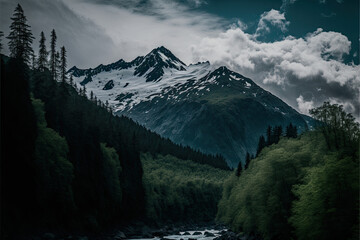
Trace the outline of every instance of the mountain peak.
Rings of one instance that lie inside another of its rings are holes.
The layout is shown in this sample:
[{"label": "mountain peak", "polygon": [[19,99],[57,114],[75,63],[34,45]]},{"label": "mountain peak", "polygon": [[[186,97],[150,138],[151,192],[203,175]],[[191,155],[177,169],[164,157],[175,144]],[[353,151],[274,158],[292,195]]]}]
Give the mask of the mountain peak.
[{"label": "mountain peak", "polygon": [[216,71],[228,73],[231,73],[232,71],[225,66],[222,66],[215,70]]},{"label": "mountain peak", "polygon": [[161,79],[164,73],[164,68],[172,69],[180,71],[185,71],[186,64],[185,64],[179,59],[169,50],[163,46],[151,50],[153,51],[146,55],[140,64],[136,67],[134,75],[141,76],[145,76],[147,82],[152,81],[157,81]]}]

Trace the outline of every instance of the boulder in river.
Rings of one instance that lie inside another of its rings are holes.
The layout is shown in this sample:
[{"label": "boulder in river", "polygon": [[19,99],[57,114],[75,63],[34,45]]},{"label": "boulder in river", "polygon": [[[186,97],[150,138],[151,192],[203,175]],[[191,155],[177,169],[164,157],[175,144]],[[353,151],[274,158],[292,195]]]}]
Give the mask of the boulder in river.
[{"label": "boulder in river", "polygon": [[204,237],[215,237],[215,235],[213,233],[205,231],[204,235],[206,236]]},{"label": "boulder in river", "polygon": [[202,235],[202,233],[197,231],[192,234],[193,235]]}]

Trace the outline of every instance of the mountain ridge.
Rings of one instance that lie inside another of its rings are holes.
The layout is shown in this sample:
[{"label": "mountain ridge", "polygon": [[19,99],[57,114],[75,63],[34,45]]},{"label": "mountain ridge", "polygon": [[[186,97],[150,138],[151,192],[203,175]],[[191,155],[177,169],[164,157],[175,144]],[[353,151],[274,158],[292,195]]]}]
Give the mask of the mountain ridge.
[{"label": "mountain ridge", "polygon": [[115,114],[129,117],[148,128],[177,143],[190,146],[206,153],[223,155],[227,160],[229,166],[235,167],[239,161],[244,161],[245,152],[255,153],[259,136],[265,134],[267,126],[279,125],[284,127],[290,123],[297,125],[300,131],[306,130],[310,121],[273,94],[263,89],[252,80],[223,66],[217,68],[208,62],[186,65],[163,46],[153,50],[144,57],[138,57],[130,62],[126,62],[122,59],[114,63],[106,65],[100,65],[93,69],[85,69],[71,68],[68,73],[73,74],[76,85],[86,85],[88,92],[92,91],[97,98],[113,107]]}]

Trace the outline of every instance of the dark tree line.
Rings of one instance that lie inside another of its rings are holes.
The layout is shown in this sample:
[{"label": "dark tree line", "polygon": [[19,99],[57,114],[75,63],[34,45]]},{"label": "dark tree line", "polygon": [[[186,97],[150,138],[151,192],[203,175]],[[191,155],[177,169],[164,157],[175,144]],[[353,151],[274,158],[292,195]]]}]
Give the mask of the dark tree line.
[{"label": "dark tree line", "polygon": [[[255,157],[258,157],[263,148],[264,148],[273,144],[277,144],[279,141],[281,137],[292,138],[297,138],[297,127],[293,125],[290,123],[286,128],[285,134],[283,134],[283,131],[282,126],[277,126],[273,127],[269,126],[268,127],[266,131],[266,139],[262,134],[259,138],[259,140]],[[250,155],[247,151],[245,158],[245,162],[244,169],[245,171],[247,169],[249,165],[251,160],[254,159],[254,155]],[[237,168],[236,172],[236,176],[240,176],[243,169],[243,167],[241,161],[240,161]]]},{"label": "dark tree line", "polygon": [[238,164],[238,167],[237,167],[235,175],[239,177],[240,176],[242,171],[247,169],[249,166],[251,160],[254,159],[254,156],[249,154],[249,152],[247,152],[245,158],[245,163],[243,168],[241,160]]},{"label": "dark tree line", "polygon": [[279,141],[281,137],[292,138],[297,138],[297,127],[292,125],[292,123],[290,123],[286,128],[285,134],[283,134],[283,131],[282,126],[276,126],[274,127],[268,126],[266,133],[266,141],[264,136],[262,134],[259,138],[258,146],[257,148],[256,157],[258,156],[263,148],[269,146],[273,144],[277,144]]}]

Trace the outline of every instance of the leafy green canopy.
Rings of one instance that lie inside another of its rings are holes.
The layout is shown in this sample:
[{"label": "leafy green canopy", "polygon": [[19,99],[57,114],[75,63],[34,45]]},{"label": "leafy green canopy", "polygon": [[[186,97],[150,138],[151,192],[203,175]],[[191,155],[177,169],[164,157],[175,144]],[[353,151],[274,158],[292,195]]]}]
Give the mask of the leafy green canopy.
[{"label": "leafy green canopy", "polygon": [[158,155],[154,158],[149,154],[142,154],[141,159],[144,170],[143,183],[145,188],[146,210],[146,214],[147,218],[157,222],[174,221],[206,221],[213,220],[216,214],[217,204],[221,197],[222,187],[224,181],[228,176],[230,172],[199,164],[188,160],[184,161],[170,155]]},{"label": "leafy green canopy", "polygon": [[351,115],[344,112],[342,106],[324,103],[324,105],[311,111],[314,117],[320,122],[319,129],[313,132],[308,132],[295,139],[281,139],[278,144],[265,147],[256,159],[252,160],[247,170],[238,177],[232,175],[225,183],[222,199],[219,204],[217,219],[229,225],[233,230],[259,234],[266,239],[290,239],[295,237],[299,239],[358,239],[359,207],[359,126]]}]

